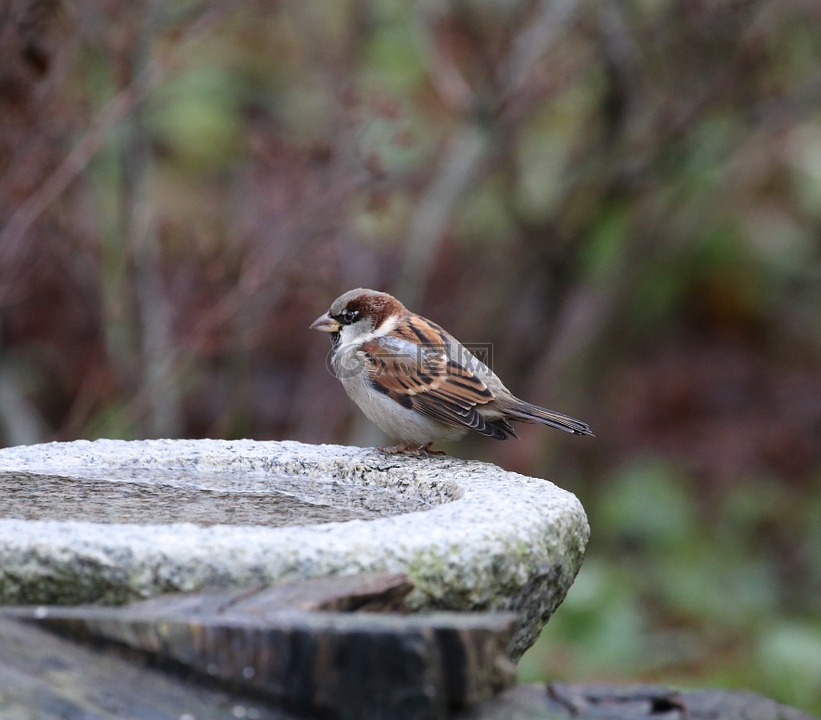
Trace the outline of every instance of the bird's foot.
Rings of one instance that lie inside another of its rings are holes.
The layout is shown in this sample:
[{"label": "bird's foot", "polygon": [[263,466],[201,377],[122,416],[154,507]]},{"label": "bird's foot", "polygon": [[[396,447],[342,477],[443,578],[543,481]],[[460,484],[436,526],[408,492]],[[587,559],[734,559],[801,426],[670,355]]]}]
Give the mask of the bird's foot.
[{"label": "bird's foot", "polygon": [[378,448],[381,452],[392,455],[397,454],[411,455],[417,457],[443,456],[447,454],[443,451],[430,449],[432,442],[420,446],[413,443],[403,443],[393,446]]}]

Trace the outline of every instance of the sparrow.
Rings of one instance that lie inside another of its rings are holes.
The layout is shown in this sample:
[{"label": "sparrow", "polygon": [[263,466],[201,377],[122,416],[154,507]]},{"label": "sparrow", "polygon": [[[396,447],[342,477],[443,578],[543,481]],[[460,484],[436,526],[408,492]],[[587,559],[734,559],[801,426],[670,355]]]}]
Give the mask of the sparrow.
[{"label": "sparrow", "polygon": [[577,435],[593,435],[587,424],[563,414],[531,404],[514,396],[493,371],[439,325],[407,309],[399,300],[387,293],[358,287],[339,296],[326,312],[309,325],[311,329],[330,333],[332,347],[330,361],[332,370],[350,397],[368,418],[399,444],[381,449],[385,453],[444,454],[430,449],[432,442],[456,440],[471,431],[500,441],[517,436],[509,421],[540,423]]}]

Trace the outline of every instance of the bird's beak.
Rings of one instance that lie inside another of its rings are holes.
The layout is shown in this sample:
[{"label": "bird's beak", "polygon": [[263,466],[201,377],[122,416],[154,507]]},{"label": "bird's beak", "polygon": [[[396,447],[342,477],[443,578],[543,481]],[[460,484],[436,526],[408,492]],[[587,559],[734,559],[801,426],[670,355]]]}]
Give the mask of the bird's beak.
[{"label": "bird's beak", "polygon": [[326,313],[319,317],[310,325],[309,329],[332,333],[339,331],[341,324],[335,320]]}]

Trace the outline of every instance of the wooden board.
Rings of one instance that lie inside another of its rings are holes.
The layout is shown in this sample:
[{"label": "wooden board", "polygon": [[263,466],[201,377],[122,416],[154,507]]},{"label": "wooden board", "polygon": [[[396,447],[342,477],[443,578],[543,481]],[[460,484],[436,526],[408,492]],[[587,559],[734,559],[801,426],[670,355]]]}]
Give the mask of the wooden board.
[{"label": "wooden board", "polygon": [[130,648],[170,669],[183,670],[241,692],[251,692],[295,713],[345,720],[414,718],[442,720],[455,710],[484,700],[515,684],[515,667],[506,652],[517,617],[509,613],[443,613],[416,615],[373,610],[405,610],[403,600],[413,585],[402,574],[326,578],[273,587],[211,591],[161,597],[121,607],[47,607],[7,609],[5,615],[82,641]]}]

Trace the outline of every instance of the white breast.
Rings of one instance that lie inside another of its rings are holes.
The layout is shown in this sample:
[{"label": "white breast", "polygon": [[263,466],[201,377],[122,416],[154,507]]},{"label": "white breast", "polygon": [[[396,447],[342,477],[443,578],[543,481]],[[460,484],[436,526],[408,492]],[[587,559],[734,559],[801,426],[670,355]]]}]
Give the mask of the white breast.
[{"label": "white breast", "polygon": [[367,417],[390,437],[397,441],[413,443],[421,446],[431,442],[455,440],[467,433],[467,429],[453,427],[428,418],[413,410],[404,407],[394,400],[374,389],[370,382],[361,353],[356,353],[352,346],[341,346],[334,356],[333,361],[334,371],[349,396],[360,408]]}]

